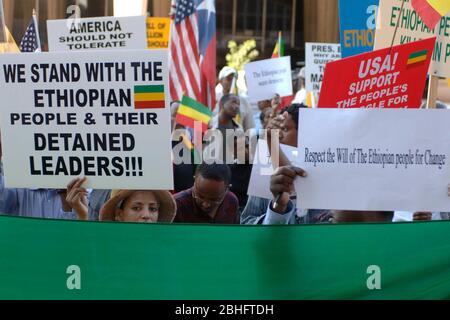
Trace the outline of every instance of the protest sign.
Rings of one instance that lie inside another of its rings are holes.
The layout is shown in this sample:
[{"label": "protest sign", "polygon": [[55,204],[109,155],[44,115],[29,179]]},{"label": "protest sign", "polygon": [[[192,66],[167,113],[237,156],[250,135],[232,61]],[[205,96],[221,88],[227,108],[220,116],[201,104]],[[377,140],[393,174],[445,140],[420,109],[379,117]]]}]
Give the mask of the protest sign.
[{"label": "protest sign", "polygon": [[271,99],[276,92],[282,97],[292,95],[291,60],[289,56],[285,57],[269,59],[248,63],[245,66],[245,73],[247,82],[249,98],[251,102],[256,102],[264,100]]},{"label": "protest sign", "polygon": [[131,49],[147,49],[145,16],[135,16],[133,17],[101,17],[77,19],[73,19],[47,20],[48,38],[49,51],[69,51],[92,50]]},{"label": "protest sign", "polygon": [[341,58],[340,48],[340,44],[322,43],[305,43],[305,49],[306,65],[305,69],[306,77],[305,82],[306,90],[309,92],[314,92],[315,95],[318,95],[321,89],[322,81],[324,73],[325,65],[329,62],[337,60]]},{"label": "protest sign", "polygon": [[[299,208],[318,209],[426,211],[450,211],[450,198],[447,194],[450,174],[450,151],[448,147],[450,143],[450,114],[447,110],[355,109],[346,110],[330,109],[300,109],[299,120],[299,165],[307,171],[307,177],[295,179]],[[320,123],[320,135],[318,131],[318,123]]]},{"label": "protest sign", "polygon": [[146,50],[133,50],[105,51],[100,54],[85,52],[38,53],[31,55],[0,55],[0,82],[0,95],[6,102],[0,115],[2,138],[4,174],[7,187],[23,187],[64,188],[71,179],[78,176],[88,176],[88,187],[103,189],[172,189],[172,176],[170,134],[170,117],[168,95],[168,65],[167,50],[158,50],[150,53]]},{"label": "protest sign", "polygon": [[148,17],[146,21],[147,21],[147,47],[150,49],[161,49],[168,48],[170,31],[170,18],[162,17]]},{"label": "protest sign", "polygon": [[321,93],[317,107],[336,108],[358,108],[362,107],[369,108],[420,108],[427,72],[436,38],[431,38],[415,42],[362,54],[327,64]]},{"label": "protest sign", "polygon": [[450,77],[450,15],[444,16],[437,25],[434,30],[429,30],[412,6],[410,1],[404,1],[404,8],[402,13],[400,13],[403,0],[380,0],[379,13],[374,46],[374,50],[390,47],[393,39],[397,23],[399,22],[394,41],[394,45],[407,43],[436,36],[437,38],[428,74],[444,77]]},{"label": "protest sign", "polygon": [[352,0],[339,0],[340,40],[343,58],[362,53],[372,51],[374,43],[377,13],[379,0],[360,0],[356,1]]},{"label": "protest sign", "polygon": [[[272,199],[272,194],[270,190],[270,177],[274,171],[272,164],[271,159],[266,140],[259,140],[256,148],[254,162],[253,160],[252,170],[247,193],[250,196],[255,196],[268,199]],[[291,162],[295,164],[298,152],[297,148],[288,145],[280,144],[280,147],[282,151]]]}]

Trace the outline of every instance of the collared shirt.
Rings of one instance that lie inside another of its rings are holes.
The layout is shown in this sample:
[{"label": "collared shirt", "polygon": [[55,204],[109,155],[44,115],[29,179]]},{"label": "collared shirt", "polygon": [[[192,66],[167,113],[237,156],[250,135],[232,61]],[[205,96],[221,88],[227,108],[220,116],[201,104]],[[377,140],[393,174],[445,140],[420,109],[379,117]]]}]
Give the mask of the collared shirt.
[{"label": "collared shirt", "polygon": [[34,189],[12,188],[5,188],[4,183],[4,179],[2,167],[0,169],[0,214],[6,214],[25,217],[62,219],[77,219],[76,213],[72,211],[68,212],[63,212],[61,197],[57,190],[53,189]]},{"label": "collared shirt", "polygon": [[[255,122],[252,108],[247,98],[247,95],[243,93],[239,93],[240,106],[239,106],[241,122],[240,124],[245,132],[250,129],[255,128]],[[214,116],[218,114],[220,108],[218,103],[223,95],[223,89],[221,85],[222,84],[218,84],[216,88],[216,99],[217,101],[216,106],[213,112]]]},{"label": "collared shirt", "polygon": [[327,223],[329,219],[329,210],[311,209],[296,209],[296,201],[291,199],[288,204],[284,214],[277,213],[272,210],[272,202],[271,200],[254,196],[250,196],[248,199],[247,204],[242,213],[241,218],[241,224],[306,224]]},{"label": "collared shirt", "polygon": [[232,192],[228,191],[221,204],[218,208],[215,217],[211,218],[208,214],[202,212],[196,203],[192,193],[193,188],[191,188],[174,195],[177,206],[177,213],[174,222],[183,223],[205,223],[228,224],[239,224],[239,205],[237,197]]},{"label": "collared shirt", "polygon": [[93,189],[91,193],[89,195],[89,199],[88,214],[89,220],[96,221],[100,220],[99,219],[99,213],[102,206],[110,199],[111,191],[112,190],[106,189]]},{"label": "collared shirt", "polygon": [[[219,114],[218,114],[214,116],[213,116],[210,121],[210,128],[213,129],[218,129],[220,128],[219,119]],[[242,130],[244,130],[242,126],[243,125],[241,125],[233,119],[232,120],[232,126],[234,126],[229,128],[229,129]]]}]

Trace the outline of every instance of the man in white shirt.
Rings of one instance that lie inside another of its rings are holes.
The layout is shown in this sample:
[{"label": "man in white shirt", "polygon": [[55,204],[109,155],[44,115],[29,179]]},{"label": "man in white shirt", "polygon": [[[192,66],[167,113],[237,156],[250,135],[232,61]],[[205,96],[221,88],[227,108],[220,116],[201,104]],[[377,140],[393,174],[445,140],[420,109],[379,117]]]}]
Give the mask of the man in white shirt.
[{"label": "man in white shirt", "polygon": [[294,100],[292,101],[293,105],[294,103],[298,104],[302,104],[306,105],[307,95],[307,93],[305,87],[305,67],[304,67],[300,69],[299,76],[299,86],[300,88],[295,94]]}]

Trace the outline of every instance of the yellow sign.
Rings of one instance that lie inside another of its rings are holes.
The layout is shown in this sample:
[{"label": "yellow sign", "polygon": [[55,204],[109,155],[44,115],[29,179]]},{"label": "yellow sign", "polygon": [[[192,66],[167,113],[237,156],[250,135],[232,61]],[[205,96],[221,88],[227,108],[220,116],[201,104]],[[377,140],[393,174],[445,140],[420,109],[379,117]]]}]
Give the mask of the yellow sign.
[{"label": "yellow sign", "polygon": [[155,49],[168,48],[170,31],[170,22],[171,22],[170,18],[162,17],[147,17],[147,44],[149,49]]}]

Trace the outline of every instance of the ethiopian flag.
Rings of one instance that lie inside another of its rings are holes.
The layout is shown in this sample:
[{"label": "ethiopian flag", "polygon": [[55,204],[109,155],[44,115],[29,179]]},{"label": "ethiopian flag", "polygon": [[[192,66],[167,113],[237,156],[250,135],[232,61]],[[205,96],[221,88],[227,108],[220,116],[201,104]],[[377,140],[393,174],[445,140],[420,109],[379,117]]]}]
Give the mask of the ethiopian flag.
[{"label": "ethiopian flag", "polygon": [[135,109],[146,109],[161,108],[165,108],[165,94],[164,85],[135,85],[134,88],[134,103]]},{"label": "ethiopian flag", "polygon": [[418,51],[413,53],[409,55],[407,62],[407,66],[409,67],[409,66],[413,65],[426,61],[427,57],[427,50],[421,50],[423,51]]},{"label": "ethiopian flag", "polygon": [[271,58],[276,58],[283,57],[285,53],[285,46],[281,31],[279,31],[278,35],[278,39],[275,47]]},{"label": "ethiopian flag", "polygon": [[208,124],[212,116],[212,112],[205,106],[199,102],[193,99],[186,96],[183,96],[176,118],[176,122],[187,127],[194,128],[195,121],[201,123],[202,132],[208,131]]},{"label": "ethiopian flag", "polygon": [[450,0],[412,0],[412,5],[429,29],[434,29],[436,25],[440,20],[444,16],[450,11]]},{"label": "ethiopian flag", "polygon": [[200,151],[201,153],[201,148],[196,147],[192,142],[185,134],[181,134],[182,141],[186,148],[190,151],[193,158],[194,164],[200,164],[201,162]]}]

